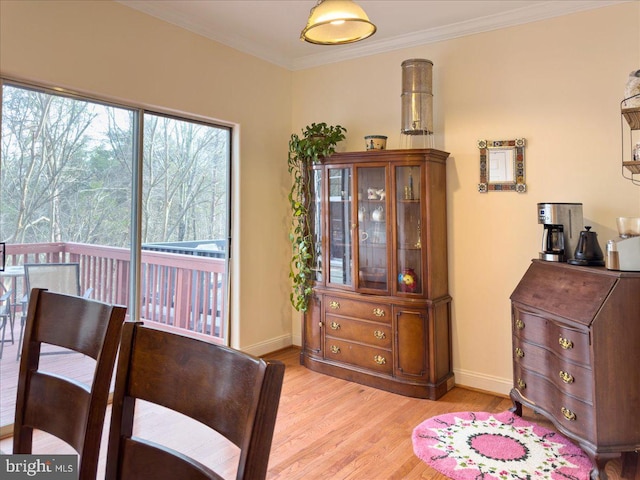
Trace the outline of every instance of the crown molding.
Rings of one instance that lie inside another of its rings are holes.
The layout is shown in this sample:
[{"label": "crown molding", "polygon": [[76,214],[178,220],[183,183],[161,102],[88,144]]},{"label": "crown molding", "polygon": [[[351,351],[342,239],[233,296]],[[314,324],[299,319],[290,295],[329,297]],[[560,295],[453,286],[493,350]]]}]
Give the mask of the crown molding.
[{"label": "crown molding", "polygon": [[329,51],[318,54],[309,55],[293,60],[287,68],[294,71],[307,69],[327,64],[408,48],[490,31],[524,24],[561,16],[638,0],[576,0],[574,1],[553,1],[543,2],[504,14],[498,14],[436,28],[399,36],[386,40],[367,40],[366,43],[352,45],[347,49]]}]

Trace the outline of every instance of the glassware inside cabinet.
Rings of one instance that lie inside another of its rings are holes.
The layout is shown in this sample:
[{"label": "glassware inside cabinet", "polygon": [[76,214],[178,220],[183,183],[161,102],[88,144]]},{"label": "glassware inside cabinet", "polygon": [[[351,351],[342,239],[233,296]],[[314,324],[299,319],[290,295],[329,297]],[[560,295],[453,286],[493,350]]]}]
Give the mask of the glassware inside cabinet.
[{"label": "glassware inside cabinet", "polygon": [[314,280],[318,282],[323,282],[322,234],[322,168],[313,168],[312,173],[311,194],[312,200],[310,203],[309,213],[310,231],[312,236],[313,256],[312,268],[314,272]]},{"label": "glassware inside cabinet", "polygon": [[420,179],[422,178],[421,165],[396,167],[395,175],[396,183],[396,241],[397,249],[396,256],[398,264],[396,266],[397,276],[397,291],[405,293],[422,293],[423,286],[422,277],[422,213],[420,193],[421,189]]},{"label": "glassware inside cabinet", "polygon": [[352,286],[353,253],[351,236],[352,238],[352,173],[351,168],[329,168],[328,173],[328,205],[329,231],[328,246],[329,260],[328,283]]},{"label": "glassware inside cabinet", "polygon": [[359,288],[388,291],[387,229],[388,205],[386,194],[386,167],[358,167],[357,172],[358,198],[357,210],[358,220],[357,224],[358,244],[358,284]]}]

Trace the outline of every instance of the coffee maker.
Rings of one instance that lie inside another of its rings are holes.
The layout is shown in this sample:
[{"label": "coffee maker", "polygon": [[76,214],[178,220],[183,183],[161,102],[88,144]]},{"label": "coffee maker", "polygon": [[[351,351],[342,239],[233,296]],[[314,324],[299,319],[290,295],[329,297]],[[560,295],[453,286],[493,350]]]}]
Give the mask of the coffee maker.
[{"label": "coffee maker", "polygon": [[583,225],[583,212],[581,203],[537,203],[538,215],[538,223],[543,225],[542,249],[539,255],[540,260],[559,262],[565,262],[573,258]]}]

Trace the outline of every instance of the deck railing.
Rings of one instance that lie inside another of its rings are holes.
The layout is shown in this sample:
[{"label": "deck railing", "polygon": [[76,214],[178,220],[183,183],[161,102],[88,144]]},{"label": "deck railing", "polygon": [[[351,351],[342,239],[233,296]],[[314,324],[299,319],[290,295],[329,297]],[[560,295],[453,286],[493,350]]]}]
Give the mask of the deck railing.
[{"label": "deck railing", "polygon": [[[225,259],[142,250],[141,291],[140,312],[141,320],[161,324],[167,328],[184,330],[223,342],[226,336],[225,313]],[[122,248],[66,242],[62,243],[6,244],[6,266],[22,265],[26,263],[61,263],[76,262],[80,264],[80,282],[82,290],[92,288],[91,298],[109,303],[129,305],[130,267],[130,250]],[[26,282],[24,277],[12,277],[12,290],[18,294],[26,293]]]}]

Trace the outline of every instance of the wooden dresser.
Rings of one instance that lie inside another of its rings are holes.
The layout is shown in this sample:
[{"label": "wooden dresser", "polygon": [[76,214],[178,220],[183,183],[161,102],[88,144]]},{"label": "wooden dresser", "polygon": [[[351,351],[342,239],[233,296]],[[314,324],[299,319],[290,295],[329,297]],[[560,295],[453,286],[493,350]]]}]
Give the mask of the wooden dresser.
[{"label": "wooden dresser", "polygon": [[315,283],[309,307],[304,317],[301,362],[312,370],[404,395],[433,399],[441,397],[454,386],[451,358],[450,297],[448,292],[446,212],[446,152],[429,149],[337,153],[313,168],[313,184],[316,188],[312,207],[315,245]]},{"label": "wooden dresser", "polygon": [[511,392],[515,412],[520,416],[524,405],[549,418],[561,432],[579,444],[598,466],[592,473],[592,478],[603,478],[605,462],[622,454],[640,449],[640,273],[610,271],[602,267],[584,267],[534,260],[511,296],[514,387]]}]

